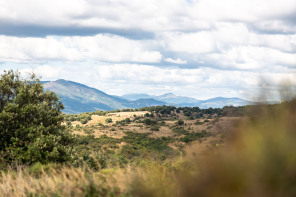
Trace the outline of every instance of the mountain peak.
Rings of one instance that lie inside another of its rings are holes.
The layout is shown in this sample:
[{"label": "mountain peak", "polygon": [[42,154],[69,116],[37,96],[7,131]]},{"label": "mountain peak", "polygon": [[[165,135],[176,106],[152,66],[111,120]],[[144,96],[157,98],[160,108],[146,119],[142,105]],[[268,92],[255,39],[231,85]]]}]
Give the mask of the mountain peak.
[{"label": "mountain peak", "polygon": [[160,96],[166,96],[164,97],[170,96],[174,96],[175,98],[176,95],[172,93],[166,93]]},{"label": "mountain peak", "polygon": [[150,106],[165,105],[165,102],[159,101],[152,99],[146,99],[131,101],[121,98],[117,96],[113,96],[106,93],[97,89],[89,87],[89,86],[75,82],[62,79],[58,79],[58,80],[47,83],[44,84],[44,89],[47,90],[53,91],[58,94],[61,98],[65,108],[64,113],[78,113],[94,111],[99,110],[109,110],[107,111],[118,109],[133,108],[137,108]]},{"label": "mountain peak", "polygon": [[54,82],[63,82],[67,80],[64,79],[59,79]]}]

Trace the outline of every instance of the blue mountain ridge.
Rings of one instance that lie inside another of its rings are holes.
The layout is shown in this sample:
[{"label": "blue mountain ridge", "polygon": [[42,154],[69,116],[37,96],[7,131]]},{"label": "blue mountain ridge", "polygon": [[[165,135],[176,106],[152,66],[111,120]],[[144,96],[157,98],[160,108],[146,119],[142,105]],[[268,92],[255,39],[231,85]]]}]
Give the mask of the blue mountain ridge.
[{"label": "blue mountain ridge", "polygon": [[159,101],[152,99],[141,99],[133,101],[127,100],[123,98],[117,96],[113,96],[101,91],[76,82],[68,81],[61,79],[57,80],[43,83],[44,85],[44,89],[47,90],[52,91],[59,95],[65,107],[64,112],[67,113],[76,113],[74,114],[85,112],[89,112],[98,110],[107,111],[118,109],[135,108],[145,107],[150,106],[158,106],[165,105],[165,102]]},{"label": "blue mountain ridge", "polygon": [[221,108],[225,106],[241,106],[254,104],[253,102],[247,101],[236,97],[232,98],[217,97],[206,100],[198,100],[194,98],[189,97],[177,96],[171,93],[168,93],[157,96],[146,94],[128,94],[121,96],[110,95],[104,92],[94,88],[76,82],[61,79],[54,81],[46,81],[42,82],[44,85],[44,89],[47,90],[52,91],[59,95],[65,107],[64,112],[67,113],[71,113],[75,114],[85,112],[89,112],[98,110],[107,111],[118,109],[135,108],[147,107],[152,106],[156,106],[169,105],[179,107],[193,107],[197,106],[201,108],[207,108],[211,107],[216,108]]}]

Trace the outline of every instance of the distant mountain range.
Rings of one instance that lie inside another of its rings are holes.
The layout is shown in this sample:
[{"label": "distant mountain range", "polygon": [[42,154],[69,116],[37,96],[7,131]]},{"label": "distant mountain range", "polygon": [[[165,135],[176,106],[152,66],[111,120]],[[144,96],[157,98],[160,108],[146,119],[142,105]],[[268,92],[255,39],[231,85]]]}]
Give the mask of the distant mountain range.
[{"label": "distant mountain range", "polygon": [[221,108],[225,106],[241,106],[254,104],[254,102],[251,102],[237,97],[231,98],[218,97],[209,99],[207,100],[198,100],[194,98],[189,97],[177,96],[172,93],[165,93],[167,94],[159,95],[159,96],[144,94],[128,94],[122,95],[122,99],[123,98],[130,100],[145,99],[151,98],[157,100],[162,101],[167,103],[167,105],[171,105],[179,107],[193,107],[197,106],[201,108],[211,108],[209,107],[216,108]]},{"label": "distant mountain range", "polygon": [[174,104],[191,103],[196,103],[200,101],[194,98],[179,96],[177,96],[172,93],[168,93],[161,95],[157,96],[145,94],[128,94],[122,95],[122,99],[123,98],[130,100],[145,99],[146,99],[150,98],[161,101],[165,102],[169,104]]},{"label": "distant mountain range", "polygon": [[101,91],[76,82],[68,81],[60,79],[60,80],[49,82],[44,82],[44,89],[47,90],[52,91],[59,95],[65,107],[64,112],[67,113],[76,113],[89,112],[99,110],[105,110],[103,111],[109,110],[129,108],[137,108],[151,106],[165,105],[165,102],[159,101],[152,99],[141,99],[134,101],[130,101],[120,97],[116,96],[109,95]]},{"label": "distant mountain range", "polygon": [[215,108],[219,108],[230,105],[235,106],[239,106],[248,105],[254,103],[238,98],[227,98],[219,97],[211,99],[205,100],[198,100],[194,98],[179,96],[177,96],[171,93],[167,93],[159,96],[150,95],[146,94],[128,94],[121,96],[116,96],[107,94],[101,91],[76,82],[68,81],[61,79],[54,81],[43,81],[45,90],[53,91],[60,96],[63,103],[65,107],[64,112],[67,113],[75,113],[89,112],[99,110],[104,110],[102,111],[110,110],[130,108],[138,108],[142,107],[155,106],[170,105],[178,107],[190,107],[197,106],[201,108],[207,108],[211,107]]}]

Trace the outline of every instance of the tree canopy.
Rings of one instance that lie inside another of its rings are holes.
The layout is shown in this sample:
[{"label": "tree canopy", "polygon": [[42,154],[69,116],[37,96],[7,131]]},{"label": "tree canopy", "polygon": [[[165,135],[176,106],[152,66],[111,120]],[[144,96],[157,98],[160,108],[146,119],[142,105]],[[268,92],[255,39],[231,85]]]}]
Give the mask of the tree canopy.
[{"label": "tree canopy", "polygon": [[14,163],[19,164],[31,164],[37,162],[45,163],[50,162],[64,162],[70,160],[71,156],[72,147],[70,146],[73,139],[72,135],[68,132],[62,124],[64,117],[62,111],[63,105],[59,98],[54,92],[44,91],[42,84],[35,74],[31,74],[24,80],[20,75],[20,73],[10,70],[4,72],[0,77],[0,165],[10,164]]}]

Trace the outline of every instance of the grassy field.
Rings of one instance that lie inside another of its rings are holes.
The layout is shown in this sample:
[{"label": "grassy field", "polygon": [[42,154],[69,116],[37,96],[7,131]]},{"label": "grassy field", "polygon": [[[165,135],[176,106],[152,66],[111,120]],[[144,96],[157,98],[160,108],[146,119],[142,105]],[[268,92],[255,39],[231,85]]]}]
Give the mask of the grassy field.
[{"label": "grassy field", "polygon": [[296,196],[296,149],[295,145],[296,133],[296,108],[295,101],[279,105],[254,107],[250,110],[245,108],[243,114],[241,108],[231,108],[203,111],[187,108],[176,109],[166,108],[151,108],[133,112],[106,112],[86,113],[78,115],[67,115],[64,123],[67,127],[76,137],[76,150],[80,163],[74,164],[48,164],[44,165],[37,163],[31,166],[20,166],[2,171],[0,177],[0,196]]}]

